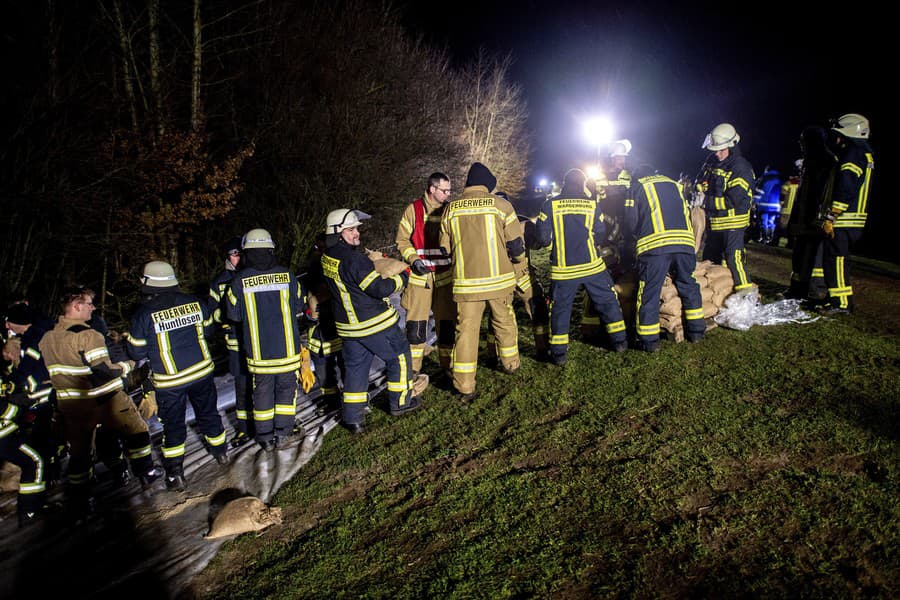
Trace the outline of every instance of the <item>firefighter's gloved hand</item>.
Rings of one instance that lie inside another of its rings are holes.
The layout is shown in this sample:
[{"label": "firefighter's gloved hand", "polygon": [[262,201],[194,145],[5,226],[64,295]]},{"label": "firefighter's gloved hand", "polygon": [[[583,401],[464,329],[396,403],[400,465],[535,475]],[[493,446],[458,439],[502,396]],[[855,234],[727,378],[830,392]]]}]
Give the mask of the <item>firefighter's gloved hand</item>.
[{"label": "firefighter's gloved hand", "polygon": [[426,275],[430,270],[421,259],[417,259],[412,263],[411,268],[412,272],[418,275]]},{"label": "firefighter's gloved hand", "polygon": [[305,394],[311,390],[315,383],[315,376],[311,367],[311,359],[309,351],[307,348],[302,348],[300,353],[301,359],[301,366],[299,376],[299,380]]},{"label": "firefighter's gloved hand", "polygon": [[155,415],[158,414],[158,404],[157,406],[155,391],[145,392],[137,408],[139,413],[144,420],[148,420]]},{"label": "firefighter's gloved hand", "polygon": [[821,228],[825,236],[830,239],[834,239],[834,223],[836,218],[833,214],[829,214],[821,220]]}]

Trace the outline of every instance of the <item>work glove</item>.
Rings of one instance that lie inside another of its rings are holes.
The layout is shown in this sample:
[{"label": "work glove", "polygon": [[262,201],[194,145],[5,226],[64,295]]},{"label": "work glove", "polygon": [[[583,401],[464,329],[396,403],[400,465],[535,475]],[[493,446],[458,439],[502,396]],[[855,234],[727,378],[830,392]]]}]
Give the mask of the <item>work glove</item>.
[{"label": "work glove", "polygon": [[830,214],[823,219],[822,218],[821,228],[826,238],[833,239],[834,237],[834,223],[835,219],[834,215]]},{"label": "work glove", "polygon": [[412,263],[411,268],[412,272],[418,275],[425,275],[430,272],[430,270],[421,259],[417,259]]},{"label": "work glove", "polygon": [[300,353],[301,359],[301,366],[299,374],[299,381],[304,393],[308,393],[313,387],[316,381],[314,374],[311,367],[311,357],[308,348],[302,348]]},{"label": "work glove", "polygon": [[148,420],[158,414],[158,404],[157,406],[155,391],[151,390],[152,391],[145,392],[137,408],[139,413],[144,420]]}]

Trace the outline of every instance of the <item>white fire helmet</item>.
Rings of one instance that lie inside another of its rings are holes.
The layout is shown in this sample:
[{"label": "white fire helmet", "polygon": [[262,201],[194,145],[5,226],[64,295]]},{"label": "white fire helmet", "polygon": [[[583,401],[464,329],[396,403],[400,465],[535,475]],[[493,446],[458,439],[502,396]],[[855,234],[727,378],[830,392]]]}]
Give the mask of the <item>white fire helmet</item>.
[{"label": "white fire helmet", "polygon": [[721,123],[714,128],[706,137],[701,148],[713,151],[717,151],[733,147],[740,141],[740,137],[733,125],[726,123]]},{"label": "white fire helmet", "polygon": [[832,122],[831,127],[834,130],[847,137],[858,139],[867,139],[869,136],[869,122],[867,118],[862,115],[854,113],[850,113],[842,116]]},{"label": "white fire helmet", "polygon": [[362,222],[371,218],[372,216],[361,211],[343,208],[331,211],[327,216],[325,234],[335,234],[340,233],[344,230],[360,226]]}]

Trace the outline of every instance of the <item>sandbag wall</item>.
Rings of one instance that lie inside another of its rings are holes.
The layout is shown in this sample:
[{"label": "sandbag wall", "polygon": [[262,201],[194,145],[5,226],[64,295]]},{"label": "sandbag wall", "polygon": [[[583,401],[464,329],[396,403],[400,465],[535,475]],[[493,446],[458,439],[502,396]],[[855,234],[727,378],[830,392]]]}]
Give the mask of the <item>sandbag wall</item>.
[{"label": "sandbag wall", "polygon": [[[710,261],[704,261],[697,264],[694,276],[700,287],[703,304],[703,314],[707,324],[707,329],[713,329],[716,325],[712,319],[724,305],[726,299],[733,291],[733,280],[730,270],[725,266],[714,264]],[[677,342],[684,341],[683,316],[683,310],[682,303],[672,279],[667,276],[661,292],[660,323],[661,328],[669,333],[669,338]]]}]

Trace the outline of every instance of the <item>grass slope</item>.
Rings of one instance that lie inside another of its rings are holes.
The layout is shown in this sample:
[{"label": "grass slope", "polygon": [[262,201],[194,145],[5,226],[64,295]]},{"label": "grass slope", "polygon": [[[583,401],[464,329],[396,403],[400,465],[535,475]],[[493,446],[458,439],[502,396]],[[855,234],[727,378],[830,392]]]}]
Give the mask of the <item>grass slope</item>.
[{"label": "grass slope", "polygon": [[[665,343],[655,356],[633,351],[620,356],[574,341],[565,369],[534,362],[526,328],[522,325],[523,369],[513,377],[479,367],[480,400],[463,408],[447,390],[429,389],[426,409],[396,420],[374,409],[365,435],[358,439],[336,429],[301,475],[280,491],[275,502],[285,510],[285,524],[257,536],[243,536],[228,544],[187,593],[211,598],[364,596],[389,597],[805,596],[897,596],[900,577],[898,479],[898,368],[897,317],[890,315],[897,297],[897,281],[887,276],[861,273],[854,285],[863,290],[857,315],[810,324],[752,328],[748,333],[715,329],[698,345]],[[765,293],[784,286],[790,268],[783,253],[756,249],[750,267]]]}]

